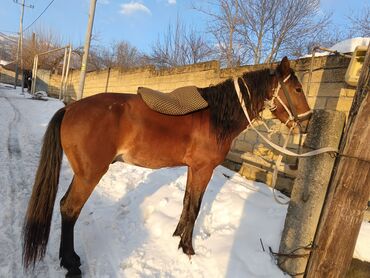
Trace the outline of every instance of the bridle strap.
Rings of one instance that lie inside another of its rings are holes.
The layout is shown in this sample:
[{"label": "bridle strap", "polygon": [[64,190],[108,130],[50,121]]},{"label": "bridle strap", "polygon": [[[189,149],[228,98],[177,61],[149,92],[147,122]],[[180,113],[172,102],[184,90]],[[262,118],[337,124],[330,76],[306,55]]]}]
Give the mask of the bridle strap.
[{"label": "bridle strap", "polygon": [[[275,74],[277,78],[281,88],[282,88],[285,96],[287,100],[289,107],[294,119],[294,121],[298,121],[299,120],[297,111],[296,110],[295,106],[294,106],[291,98],[287,88],[285,84],[285,82],[289,79],[291,75],[289,74],[287,78],[282,81],[279,77],[281,76],[276,72]],[[277,93],[278,95],[278,92]]]}]

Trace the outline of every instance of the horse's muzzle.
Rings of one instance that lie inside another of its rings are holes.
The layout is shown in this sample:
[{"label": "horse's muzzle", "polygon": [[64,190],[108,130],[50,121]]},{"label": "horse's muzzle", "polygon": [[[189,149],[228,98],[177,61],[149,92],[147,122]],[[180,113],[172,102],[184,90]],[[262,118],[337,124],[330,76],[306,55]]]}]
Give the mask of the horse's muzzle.
[{"label": "horse's muzzle", "polygon": [[306,134],[308,130],[307,131],[308,127],[312,114],[312,110],[311,110],[306,113],[300,115],[298,125],[301,133]]}]

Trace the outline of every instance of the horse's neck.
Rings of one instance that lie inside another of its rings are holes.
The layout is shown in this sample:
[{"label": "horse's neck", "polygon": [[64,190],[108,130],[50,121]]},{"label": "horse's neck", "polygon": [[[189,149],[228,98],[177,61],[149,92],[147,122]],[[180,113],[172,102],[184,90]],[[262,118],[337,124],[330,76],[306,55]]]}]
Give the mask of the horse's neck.
[{"label": "horse's neck", "polygon": [[[267,93],[262,91],[262,95],[258,88],[255,88],[249,85],[248,84],[246,80],[245,79],[243,83],[242,81],[242,87],[240,87],[240,91],[244,91],[243,96],[243,100],[249,115],[250,120],[253,121],[264,109],[265,97],[264,97]],[[246,118],[246,114],[245,116],[243,112],[243,115],[246,121],[245,121],[244,125],[245,129],[247,127],[249,123]],[[242,107],[242,103],[239,103],[241,107]]]},{"label": "horse's neck", "polygon": [[[200,89],[201,94],[206,101],[208,102],[210,111],[210,120],[212,124],[219,133],[217,136],[221,141],[227,137],[230,138],[234,138],[238,135],[248,126],[248,122],[239,101],[233,81],[229,79],[214,86]],[[245,82],[249,89],[251,97],[249,99],[247,89],[243,82],[239,83],[251,120],[255,118],[263,108],[264,99],[267,92],[268,84],[262,82],[269,82],[266,78],[266,74],[260,71],[251,73],[250,76],[246,75]]]}]

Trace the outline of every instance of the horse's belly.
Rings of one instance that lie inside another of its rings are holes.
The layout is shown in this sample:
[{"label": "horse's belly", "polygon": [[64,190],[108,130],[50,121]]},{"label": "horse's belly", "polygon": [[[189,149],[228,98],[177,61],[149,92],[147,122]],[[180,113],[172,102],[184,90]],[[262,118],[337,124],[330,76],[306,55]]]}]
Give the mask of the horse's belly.
[{"label": "horse's belly", "polygon": [[185,165],[183,158],[184,157],[181,153],[179,149],[168,150],[159,150],[158,148],[144,149],[137,148],[130,150],[120,150],[117,156],[117,160],[130,164],[147,168],[156,169],[166,167],[180,166]]}]

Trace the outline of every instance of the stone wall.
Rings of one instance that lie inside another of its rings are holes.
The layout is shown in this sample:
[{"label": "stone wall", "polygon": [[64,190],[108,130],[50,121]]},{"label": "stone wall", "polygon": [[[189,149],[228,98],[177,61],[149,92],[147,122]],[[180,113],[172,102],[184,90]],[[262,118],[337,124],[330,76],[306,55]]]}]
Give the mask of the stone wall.
[{"label": "stone wall", "polygon": [[[152,66],[127,70],[113,69],[87,73],[84,91],[84,97],[103,92],[136,93],[137,87],[143,86],[166,92],[182,86],[192,85],[203,87],[218,83],[230,77],[234,74],[239,74],[246,71],[252,71],[266,67],[266,65],[256,65],[239,67],[235,70],[227,69],[220,69],[219,63],[214,61],[171,69],[157,70]],[[325,109],[342,111],[348,114],[356,88],[348,85],[344,81],[345,73],[349,63],[349,58],[329,56],[327,57],[315,57],[311,84],[307,99],[312,109]],[[248,178],[271,183],[271,169],[277,153],[272,150],[256,135],[254,131],[246,130],[235,140],[225,163],[227,167],[238,171]],[[281,145],[287,136],[288,129],[277,120],[273,118],[269,111],[265,111],[263,115],[268,126],[276,131],[271,137],[272,141]],[[281,169],[278,182],[286,192],[290,192],[291,179],[295,177],[295,170],[288,165],[295,163],[295,159],[286,158]],[[307,91],[308,80],[311,58],[290,61],[302,83],[306,93]],[[66,101],[76,99],[80,75],[80,71],[71,71],[68,80]],[[60,86],[60,75],[51,74],[49,81],[49,94],[58,95]],[[294,150],[298,148],[299,136],[292,136],[289,141],[288,147]],[[256,127],[267,136],[265,128],[257,123]]]},{"label": "stone wall", "polygon": [[[14,85],[15,73],[16,72],[3,68],[5,67],[0,66],[0,83],[3,83],[10,84]],[[22,77],[19,73],[17,85],[20,86],[21,84],[21,77]]]}]

